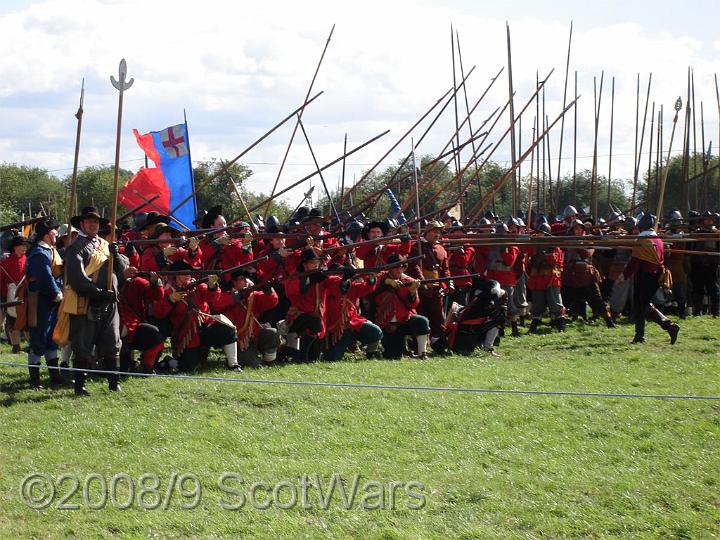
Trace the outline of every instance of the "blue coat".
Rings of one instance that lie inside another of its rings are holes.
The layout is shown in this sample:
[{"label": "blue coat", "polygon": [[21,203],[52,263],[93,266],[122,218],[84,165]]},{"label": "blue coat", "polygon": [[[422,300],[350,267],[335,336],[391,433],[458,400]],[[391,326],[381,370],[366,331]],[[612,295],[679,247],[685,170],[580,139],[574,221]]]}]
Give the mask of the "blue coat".
[{"label": "blue coat", "polygon": [[61,291],[61,281],[59,277],[53,277],[51,269],[52,261],[52,249],[46,247],[39,244],[34,244],[27,253],[26,270],[29,291],[37,291],[38,295],[37,310],[37,324],[35,328],[29,328],[29,337],[30,353],[41,357],[49,351],[55,351],[58,347],[52,339],[53,330],[57,321],[57,311],[58,303],[54,301],[56,297]]}]

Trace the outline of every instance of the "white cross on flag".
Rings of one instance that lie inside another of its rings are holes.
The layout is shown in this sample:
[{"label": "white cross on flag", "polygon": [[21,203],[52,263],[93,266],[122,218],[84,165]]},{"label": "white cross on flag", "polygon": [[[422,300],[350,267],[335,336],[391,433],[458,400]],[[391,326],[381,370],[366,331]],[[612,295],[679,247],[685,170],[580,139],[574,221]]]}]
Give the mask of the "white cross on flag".
[{"label": "white cross on flag", "polygon": [[184,124],[179,124],[161,131],[159,134],[162,145],[170,157],[176,158],[188,154],[188,149]]}]

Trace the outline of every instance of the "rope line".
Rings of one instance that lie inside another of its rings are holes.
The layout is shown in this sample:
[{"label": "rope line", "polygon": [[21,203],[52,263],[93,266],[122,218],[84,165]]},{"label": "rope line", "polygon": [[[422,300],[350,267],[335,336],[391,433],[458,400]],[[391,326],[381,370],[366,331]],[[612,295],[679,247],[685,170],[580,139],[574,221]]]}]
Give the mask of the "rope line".
[{"label": "rope line", "polygon": [[[77,368],[51,367],[38,365],[33,367],[63,371],[82,371],[87,373],[104,374],[114,374],[138,377],[188,380],[256,384],[351,388],[416,391],[438,391],[483,394],[545,395],[552,396],[627,398],[669,399],[720,400],[720,396],[704,395],[641,394],[571,391],[529,390],[511,389],[496,389],[453,387],[413,386],[360,383],[339,383],[315,381],[294,381],[265,379],[251,379],[220,377],[213,377],[194,375],[153,374],[104,370],[97,370]],[[15,367],[27,367],[28,363],[17,363],[0,361],[0,365]]]}]

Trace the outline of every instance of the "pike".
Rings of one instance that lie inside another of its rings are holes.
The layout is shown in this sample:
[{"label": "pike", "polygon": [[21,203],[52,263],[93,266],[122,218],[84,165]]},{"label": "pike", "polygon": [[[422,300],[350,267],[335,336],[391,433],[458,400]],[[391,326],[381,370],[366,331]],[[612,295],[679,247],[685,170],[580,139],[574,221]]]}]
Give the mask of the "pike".
[{"label": "pike", "polygon": [[[696,120],[695,90],[694,81],[694,67],[691,71],[691,100],[693,140],[693,151],[692,155],[693,175],[697,174],[697,162],[696,158],[697,154]],[[699,207],[697,181],[693,185],[695,198],[694,198],[695,208]],[[689,151],[689,138],[688,140],[688,153]],[[688,162],[688,170],[689,168],[689,160]]]},{"label": "pike", "polygon": [[[412,162],[413,172],[413,180],[415,193],[416,211],[416,216],[420,217],[419,189],[418,191],[418,177],[417,173],[418,169],[415,158],[415,149],[414,142],[411,137]],[[417,235],[417,243],[418,255],[422,257],[421,225],[418,220],[416,225]]]},{"label": "pike", "polygon": [[[717,74],[714,74],[714,79],[716,94],[716,101],[718,113],[718,144],[720,149],[720,90],[718,84]],[[720,181],[718,181],[718,203],[720,206]]]},{"label": "pike", "polygon": [[[162,214],[165,212],[158,206],[152,202],[148,202],[151,200],[147,199],[140,193],[137,190],[133,189],[133,193],[151,206],[157,211]],[[191,230],[187,226],[180,221],[171,214],[169,212],[168,217],[169,218],[179,225],[186,231]]]},{"label": "pike", "polygon": [[[239,154],[231,160],[227,162],[214,173],[204,180],[196,189],[167,213],[172,214],[189,201],[193,197],[208,185],[212,181],[223,174],[225,174],[230,167],[289,120],[295,116],[298,112],[319,97],[323,93],[322,90],[306,101],[299,107],[289,114],[252,143]],[[273,199],[273,196],[262,204],[261,205]]]},{"label": "pike", "polygon": [[[509,171],[500,178],[490,191],[486,192],[486,195],[477,203],[473,209],[474,213],[468,222],[471,222],[484,210],[488,203],[503,186],[508,180],[512,171]],[[531,146],[520,156],[519,161],[524,161],[541,140],[543,140],[546,135],[568,110],[575,105],[577,101],[573,100],[543,132]]]},{"label": "pike", "polygon": [[[597,165],[598,151],[598,139],[599,121],[601,108],[602,92],[604,77],[604,71],[601,71],[601,76],[599,92],[597,99],[595,114],[594,146],[593,156],[592,177],[592,187],[593,215],[597,220],[598,212]],[[595,77],[594,79],[594,87],[595,85]]]},{"label": "pike", "polygon": [[[561,183],[561,167],[563,146],[565,117],[561,121],[560,137],[558,158],[558,162],[556,178],[556,188],[558,195],[558,207],[560,203]],[[563,103],[563,108],[565,108],[567,101],[567,91],[569,72],[569,67],[571,50],[573,27],[573,22],[571,19],[566,61],[566,69],[564,82]]]},{"label": "pike", "polygon": [[709,156],[705,152],[705,141],[704,118],[704,112],[703,101],[701,100],[700,110],[701,112],[701,144],[703,167],[703,173],[701,173],[703,177],[702,185],[703,191],[703,204],[704,208],[709,208],[708,201],[707,173]]},{"label": "pike", "polygon": [[607,203],[608,209],[610,209],[611,199],[612,157],[613,143],[614,121],[614,105],[615,83],[615,76],[612,77],[611,94],[611,102],[610,125],[609,155],[608,175],[607,194]]},{"label": "pike", "polygon": [[71,182],[71,188],[70,199],[68,207],[68,217],[66,223],[70,225],[70,220],[74,213],[75,208],[77,184],[77,176],[78,170],[80,145],[82,126],[82,120],[84,111],[83,107],[84,99],[84,76],[81,85],[81,92],[80,96],[79,107],[75,115],[77,122],[76,139],[75,146],[73,170]]},{"label": "pike", "polygon": [[511,124],[510,128],[511,162],[513,174],[512,179],[511,202],[513,215],[517,215],[517,177],[515,171],[516,156],[515,123],[516,119],[514,111],[514,94],[513,85],[512,64],[511,43],[509,23],[506,20],[507,61],[508,63],[508,91],[510,103],[509,110],[510,120]]},{"label": "pike", "polygon": [[118,218],[118,223],[121,223],[132,215],[151,203],[155,200],[160,197],[160,194],[155,194],[150,198],[132,208],[127,212]]},{"label": "pike", "polygon": [[[487,163],[492,155],[497,149],[511,130],[512,130],[514,125],[517,120],[531,104],[540,91],[545,85],[547,81],[554,71],[554,67],[548,74],[538,87],[535,92],[530,98],[519,113],[517,117],[514,118],[510,126],[495,144],[481,165],[481,168]],[[472,176],[469,181],[462,185],[462,192],[468,189],[469,186],[472,181]],[[459,175],[462,176],[470,165],[472,161],[469,161]],[[514,172],[514,167],[510,172]],[[468,222],[472,222],[471,218]],[[494,197],[494,192],[492,196]]]},{"label": "pike", "polygon": [[531,218],[532,214],[532,194],[533,172],[534,162],[535,142],[537,122],[537,118],[534,118],[533,122],[532,135],[531,142],[532,140],[532,151],[530,161],[530,175],[528,185],[528,193],[527,220],[527,224],[528,228],[532,226]]},{"label": "pike", "polygon": [[[574,134],[573,157],[573,205],[577,206],[577,104],[574,109]],[[574,92],[576,104],[578,99],[577,86],[577,70],[574,73]]]},{"label": "pike", "polygon": [[[451,24],[450,32],[451,44],[452,67],[453,93],[455,128],[455,135],[456,141],[455,146],[459,149],[460,145],[459,132],[460,129],[459,124],[457,98],[457,92],[458,90],[456,77],[455,46],[452,22]],[[455,171],[457,175],[460,168],[460,153],[459,150],[455,155]]]},{"label": "pike", "polygon": [[646,198],[646,210],[650,209],[649,208],[649,199],[650,185],[651,173],[653,150],[654,123],[655,115],[655,101],[653,101],[652,106],[651,117],[650,136],[650,140],[648,158],[647,186]]},{"label": "pike", "polygon": [[686,216],[690,209],[689,198],[689,188],[688,184],[689,168],[689,142],[691,93],[690,68],[688,65],[687,80],[687,87],[684,131],[683,136],[683,159],[682,170],[681,195],[681,213]]},{"label": "pike", "polygon": [[649,75],[648,84],[646,95],[646,100],[643,119],[642,129],[640,135],[640,143],[636,159],[635,170],[633,184],[632,204],[635,205],[637,183],[639,174],[645,131],[647,114],[652,78],[652,71]]},{"label": "pike", "polygon": [[334,23],[328,36],[323,50],[317,65],[305,97],[305,103],[296,113],[298,121],[296,122],[292,132],[291,137],[284,155],[268,201],[268,204],[265,210],[264,218],[267,218],[267,214],[270,207],[270,202],[273,198],[278,182],[282,173],[296,134],[299,126],[299,121],[302,117],[307,103],[315,82],[334,31],[335,25]]},{"label": "pike", "polygon": [[[115,156],[114,173],[114,190],[112,210],[110,225],[110,243],[114,242],[116,237],[116,230],[118,198],[118,190],[120,163],[120,154],[122,127],[122,117],[124,92],[130,89],[134,82],[134,77],[126,81],[127,71],[127,67],[125,59],[121,59],[118,71],[118,81],[112,76],[110,77],[111,83],[115,89],[119,91]],[[113,286],[113,263],[114,257],[108,257],[108,264],[106,290],[112,290]]]},{"label": "pike", "polygon": [[660,221],[659,217],[662,216],[662,211],[665,189],[669,170],[671,150],[679,112],[682,107],[682,100],[679,96],[675,103],[675,115],[673,122],[667,157],[666,164],[660,187],[656,209],[656,215],[658,218],[656,222],[655,229],[657,231]]},{"label": "pike", "polygon": [[19,229],[24,227],[28,225],[32,225],[46,219],[45,217],[37,217],[27,220],[20,221],[18,222],[14,222],[6,225],[0,226],[0,232],[2,232],[14,229]]},{"label": "pike", "polygon": [[258,233],[258,228],[256,224],[255,224],[239,189],[236,183],[233,178],[229,174],[229,179],[235,193],[248,219],[249,224],[253,233]]},{"label": "pike", "polygon": [[[273,196],[250,208],[250,212],[257,210],[276,198],[296,187],[318,174],[318,172],[314,171],[284,189],[277,192]],[[386,130],[372,138],[332,161],[321,168],[323,171],[341,161],[347,156],[351,155],[372,143],[381,138],[390,132],[390,130]],[[312,194],[312,186],[310,191],[306,193],[305,198]],[[301,203],[297,208],[303,205]]]}]

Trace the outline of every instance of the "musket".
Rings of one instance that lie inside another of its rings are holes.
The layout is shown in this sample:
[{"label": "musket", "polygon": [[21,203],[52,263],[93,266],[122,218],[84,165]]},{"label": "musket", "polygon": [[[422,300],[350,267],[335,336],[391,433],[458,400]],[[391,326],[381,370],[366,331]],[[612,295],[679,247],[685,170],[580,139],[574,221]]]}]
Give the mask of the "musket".
[{"label": "musket", "polygon": [[[214,173],[207,178],[190,194],[181,201],[173,208],[167,214],[172,214],[176,211],[216,178],[227,172],[230,167],[289,120],[295,116],[299,111],[319,97],[323,92],[321,91],[305,101],[302,105],[289,114],[266,132],[231,160],[227,162]],[[272,196],[268,201],[273,199]],[[257,209],[253,208],[251,211]]]},{"label": "musket", "polygon": [[398,239],[406,235],[402,234],[397,234],[393,235],[387,236],[373,239],[349,244],[330,247],[328,248],[323,248],[323,253],[331,253],[342,250],[347,250],[359,247],[378,244],[385,243]]},{"label": "musket", "polygon": [[[368,268],[362,268],[356,269],[356,275],[367,274],[376,274],[393,268],[411,263],[423,258],[420,256],[415,256],[392,263]],[[294,279],[302,279],[309,276],[321,273],[324,274],[336,274],[344,272],[342,267],[335,269],[318,269],[294,274],[283,279],[282,281],[288,281]]]},{"label": "musket", "polygon": [[[483,277],[483,274],[477,273],[472,274],[449,276],[443,277],[422,279],[418,280],[421,284],[425,285],[461,279],[473,279]],[[413,283],[410,282],[402,284],[403,287],[411,285]]]},{"label": "musket", "polygon": [[69,224],[74,212],[74,208],[76,197],[77,181],[77,177],[79,158],[79,152],[82,126],[84,94],[84,77],[82,78],[81,91],[79,107],[75,115],[77,122],[76,140],[75,147],[73,170],[71,182],[71,190],[70,199],[68,207],[68,217],[66,223]]},{"label": "musket", "polygon": [[148,276],[151,274],[156,274],[160,276],[175,276],[182,275],[199,276],[222,275],[234,272],[237,270],[262,262],[268,259],[268,256],[264,256],[224,270],[213,269],[199,269],[175,271],[165,270],[160,270],[151,272],[147,271],[139,271],[134,275],[141,276]]},{"label": "musket", "polygon": [[305,104],[296,112],[297,118],[292,134],[284,155],[268,201],[268,204],[265,210],[264,218],[267,218],[267,214],[270,207],[270,202],[273,198],[279,180],[294,140],[301,119],[305,109],[306,104],[314,85],[322,63],[334,31],[335,25],[334,23],[327,38],[327,39],[306,94],[305,99]]},{"label": "musket", "polygon": [[[118,72],[118,80],[111,76],[111,83],[119,92],[115,156],[114,173],[114,191],[112,211],[110,223],[110,243],[114,242],[116,238],[115,235],[117,219],[118,194],[120,162],[120,152],[122,129],[122,122],[123,102],[124,92],[130,88],[134,82],[134,77],[126,81],[127,68],[125,59],[121,59]],[[109,257],[108,262],[106,290],[113,290],[113,265],[114,257]]]},{"label": "musket", "polygon": [[46,217],[37,217],[31,219],[18,222],[11,223],[6,225],[0,226],[0,233],[8,230],[16,229],[20,229],[28,225],[32,225],[41,221],[45,221]]},{"label": "musket", "polygon": [[16,301],[4,302],[0,303],[0,309],[4,309],[24,304],[23,300],[14,300]]},{"label": "musket", "polygon": [[122,223],[123,221],[131,216],[146,206],[150,204],[155,200],[160,197],[160,194],[156,194],[151,197],[138,205],[137,205],[124,214],[117,219],[118,223]]}]

